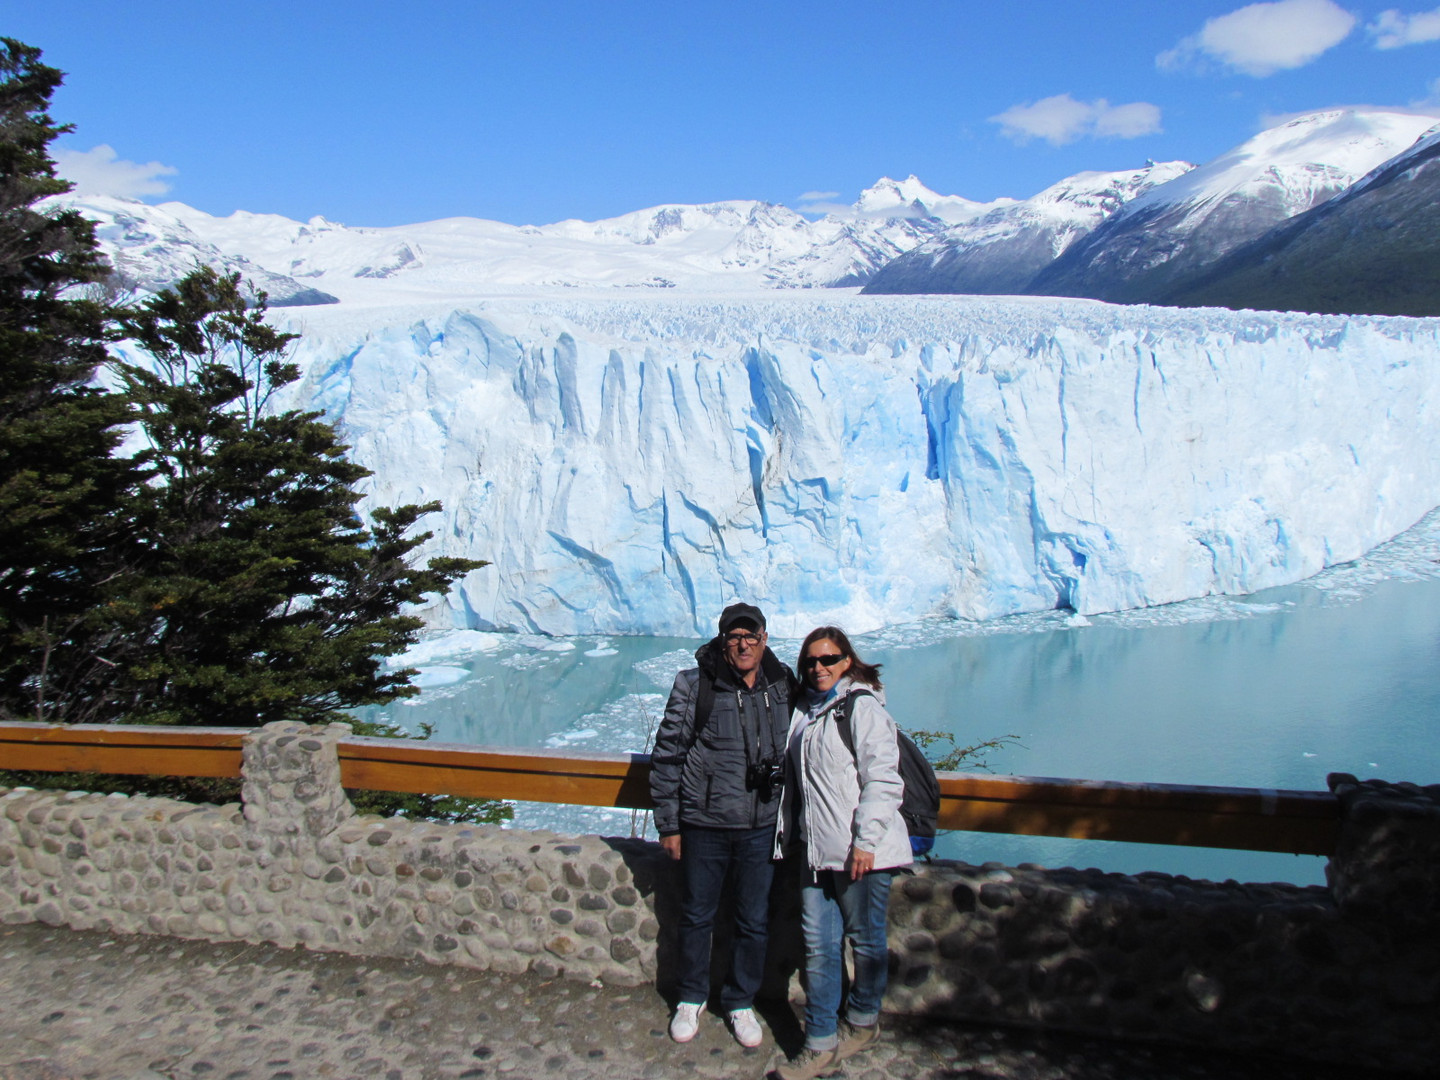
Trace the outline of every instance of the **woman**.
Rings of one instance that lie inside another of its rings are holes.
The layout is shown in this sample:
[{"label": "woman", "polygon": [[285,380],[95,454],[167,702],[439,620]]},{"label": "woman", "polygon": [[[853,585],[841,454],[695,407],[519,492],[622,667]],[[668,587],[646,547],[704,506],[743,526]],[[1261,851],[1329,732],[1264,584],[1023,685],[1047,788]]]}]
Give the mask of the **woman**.
[{"label": "woman", "polygon": [[[777,835],[777,853],[792,843],[803,843],[806,862],[802,892],[802,921],[806,950],[806,1043],[798,1057],[775,1070],[782,1080],[813,1080],[872,1043],[878,1037],[878,1016],[888,977],[887,910],[892,872],[912,862],[908,831],[900,813],[903,789],[894,721],[885,709],[878,665],[865,664],[841,629],[827,625],[811,631],[801,646],[799,665],[804,691],[792,719],[787,745],[787,777]],[[842,1029],[839,1020],[844,940],[851,941],[855,967]]]}]

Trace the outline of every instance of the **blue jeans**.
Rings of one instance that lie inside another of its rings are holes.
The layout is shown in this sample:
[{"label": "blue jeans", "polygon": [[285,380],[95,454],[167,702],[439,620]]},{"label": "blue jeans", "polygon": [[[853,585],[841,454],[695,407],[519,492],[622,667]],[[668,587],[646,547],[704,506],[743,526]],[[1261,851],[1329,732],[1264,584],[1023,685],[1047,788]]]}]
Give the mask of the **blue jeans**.
[{"label": "blue jeans", "polygon": [[774,870],[772,860],[773,828],[745,829],[720,829],[681,826],[682,905],[678,928],[679,976],[677,987],[680,1002],[704,1003],[709,999],[711,946],[716,913],[722,896],[728,892],[734,903],[733,949],[730,968],[721,990],[720,1007],[727,1012],[750,1007],[762,983],[766,956],[769,899]]},{"label": "blue jeans", "polygon": [[855,971],[845,1007],[847,1020],[858,1027],[876,1024],[888,980],[887,913],[892,871],[872,871],[853,883],[846,872],[822,870],[810,875],[802,890],[802,923],[806,952],[806,1047],[825,1050],[838,1044],[838,1015],[841,1002],[844,940],[851,941]]}]

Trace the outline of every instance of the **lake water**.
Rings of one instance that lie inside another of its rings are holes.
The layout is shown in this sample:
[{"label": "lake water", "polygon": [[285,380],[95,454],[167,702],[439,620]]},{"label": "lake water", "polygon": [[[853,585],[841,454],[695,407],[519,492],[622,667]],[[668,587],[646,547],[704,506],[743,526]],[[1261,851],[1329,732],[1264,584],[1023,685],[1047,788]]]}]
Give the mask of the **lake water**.
[{"label": "lake water", "polygon": [[[1440,780],[1440,521],[1439,510],[1389,545],[1300,584],[1240,598],[1216,598],[1086,619],[1053,612],[977,624],[935,620],[858,637],[855,645],[868,660],[881,662],[890,708],[903,727],[951,731],[962,745],[1012,733],[1020,739],[987,759],[997,774],[1323,791],[1329,771],[1429,784]],[[359,712],[366,719],[391,719],[410,729],[429,721],[440,740],[506,746],[556,746],[598,751],[646,751],[674,674],[691,661],[699,640],[628,637],[560,639],[461,632],[428,640],[407,656],[426,689],[416,700]],[[1323,858],[975,833],[942,835],[936,853],[970,861],[1085,866],[1128,872],[1159,870],[1205,878],[1322,883]],[[516,825],[613,834],[645,829],[645,814],[520,803]],[[779,657],[793,663],[799,641],[771,641]]]}]

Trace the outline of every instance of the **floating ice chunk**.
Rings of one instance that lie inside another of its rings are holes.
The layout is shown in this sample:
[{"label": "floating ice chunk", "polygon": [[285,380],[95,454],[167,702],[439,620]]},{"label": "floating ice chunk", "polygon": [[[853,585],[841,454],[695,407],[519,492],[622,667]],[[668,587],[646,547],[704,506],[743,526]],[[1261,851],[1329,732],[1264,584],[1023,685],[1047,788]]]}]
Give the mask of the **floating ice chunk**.
[{"label": "floating ice chunk", "polygon": [[656,657],[634,664],[636,671],[644,675],[659,687],[669,690],[677,674],[682,670],[695,666],[693,652],[688,650],[674,650]]},{"label": "floating ice chunk", "polygon": [[545,746],[553,748],[560,748],[578,742],[596,738],[600,733],[592,728],[559,733],[552,735],[546,739]]},{"label": "floating ice chunk", "polygon": [[1064,623],[1068,627],[1080,628],[1093,625],[1090,619],[1079,613],[1075,613],[1065,618]]},{"label": "floating ice chunk", "polygon": [[452,666],[431,666],[419,668],[418,672],[412,679],[412,684],[421,689],[426,689],[451,685],[465,680],[470,674],[467,668]]},{"label": "floating ice chunk", "polygon": [[421,640],[402,653],[387,659],[387,666],[393,668],[418,667],[439,659],[453,658],[480,652],[492,652],[509,643],[514,635],[465,629],[450,631]]},{"label": "floating ice chunk", "polygon": [[573,651],[578,647],[573,642],[566,640],[555,640],[539,646],[540,651],[559,653]]},{"label": "floating ice chunk", "polygon": [[504,666],[516,670],[526,670],[539,667],[551,662],[555,657],[539,652],[531,652],[527,653],[516,653],[499,662]]}]

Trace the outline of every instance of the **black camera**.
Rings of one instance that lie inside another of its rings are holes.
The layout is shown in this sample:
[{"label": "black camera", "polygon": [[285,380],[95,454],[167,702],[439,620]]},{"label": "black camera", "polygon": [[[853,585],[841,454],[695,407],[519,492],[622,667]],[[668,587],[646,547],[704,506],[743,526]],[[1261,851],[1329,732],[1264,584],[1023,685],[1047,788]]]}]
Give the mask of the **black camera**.
[{"label": "black camera", "polygon": [[774,759],[766,759],[759,762],[747,765],[746,784],[748,789],[760,792],[763,799],[768,800],[774,797],[783,785],[784,777],[784,763]]}]

